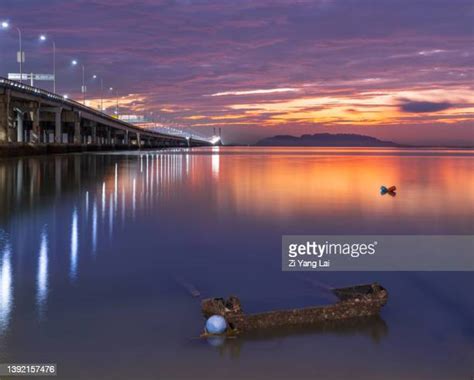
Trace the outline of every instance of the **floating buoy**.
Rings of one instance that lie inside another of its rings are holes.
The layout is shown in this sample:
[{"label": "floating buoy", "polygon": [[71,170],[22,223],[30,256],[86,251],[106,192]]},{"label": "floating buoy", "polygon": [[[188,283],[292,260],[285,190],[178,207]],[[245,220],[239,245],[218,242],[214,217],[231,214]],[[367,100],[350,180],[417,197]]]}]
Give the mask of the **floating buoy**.
[{"label": "floating buoy", "polygon": [[395,196],[396,194],[396,186],[391,186],[387,188],[386,186],[382,185],[380,188],[380,194],[383,195],[388,194],[392,196]]},{"label": "floating buoy", "polygon": [[221,334],[225,332],[227,328],[227,323],[224,317],[223,317],[219,315],[212,315],[206,322],[205,328],[208,333],[213,334]]}]

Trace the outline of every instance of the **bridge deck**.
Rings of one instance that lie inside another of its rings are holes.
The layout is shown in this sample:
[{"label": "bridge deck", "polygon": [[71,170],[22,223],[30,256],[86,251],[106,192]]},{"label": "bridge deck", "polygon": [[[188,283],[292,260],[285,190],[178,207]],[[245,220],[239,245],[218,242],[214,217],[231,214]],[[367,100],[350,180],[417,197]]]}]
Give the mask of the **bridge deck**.
[{"label": "bridge deck", "polygon": [[138,145],[138,147],[211,145],[209,141],[196,138],[189,138],[144,129],[111,116],[100,111],[54,93],[0,77],[0,143],[67,144],[130,145]]}]

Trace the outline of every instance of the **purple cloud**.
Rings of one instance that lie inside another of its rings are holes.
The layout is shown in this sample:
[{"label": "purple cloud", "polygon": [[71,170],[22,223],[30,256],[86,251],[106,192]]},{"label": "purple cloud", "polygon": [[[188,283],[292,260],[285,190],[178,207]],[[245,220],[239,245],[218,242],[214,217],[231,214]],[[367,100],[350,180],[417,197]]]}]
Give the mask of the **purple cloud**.
[{"label": "purple cloud", "polygon": [[420,101],[414,101],[407,99],[403,99],[400,105],[400,110],[404,112],[413,113],[426,113],[437,112],[445,110],[450,108],[454,106],[454,105],[448,102],[442,102]]}]

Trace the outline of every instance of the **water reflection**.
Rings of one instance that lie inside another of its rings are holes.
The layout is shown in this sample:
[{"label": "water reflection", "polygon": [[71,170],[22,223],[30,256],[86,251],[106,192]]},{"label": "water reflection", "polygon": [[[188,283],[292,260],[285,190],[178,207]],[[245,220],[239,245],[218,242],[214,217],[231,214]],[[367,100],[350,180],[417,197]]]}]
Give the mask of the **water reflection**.
[{"label": "water reflection", "polygon": [[39,253],[38,262],[37,285],[37,302],[39,314],[41,319],[43,317],[46,304],[48,289],[48,240],[46,228],[45,227],[41,234],[40,248]]},{"label": "water reflection", "polygon": [[115,209],[117,208],[118,190],[118,165],[116,162],[115,166],[114,177],[114,205]]},{"label": "water reflection", "polygon": [[213,176],[217,178],[219,175],[220,162],[220,158],[219,151],[220,147],[213,147],[212,150],[212,170]]},{"label": "water reflection", "polygon": [[89,210],[89,193],[90,192],[86,191],[85,196],[85,219],[88,220]]},{"label": "water reflection", "polygon": [[97,207],[97,203],[95,200],[93,205],[92,224],[92,249],[93,253],[96,253],[97,247],[97,235],[98,231],[97,230],[98,226],[97,222],[98,214]]},{"label": "water reflection", "polygon": [[0,265],[0,334],[3,335],[8,328],[10,320],[10,314],[12,309],[13,303],[13,288],[12,279],[11,256],[11,248],[8,242],[3,250]]},{"label": "water reflection", "polygon": [[[419,158],[400,156],[340,156],[308,155],[303,157],[283,152],[268,159],[257,161],[258,155],[253,162],[236,155],[222,160],[224,169],[219,184],[225,188],[225,193],[230,193],[234,205],[240,212],[249,215],[272,216],[283,219],[291,215],[317,215],[331,219],[347,212],[357,215],[369,214],[382,217],[396,214],[403,218],[438,218],[441,214],[446,213],[467,218],[471,211],[464,206],[474,202],[474,177],[467,173],[473,168],[468,160],[453,158],[440,159],[427,156]],[[397,185],[399,196],[395,199],[377,197],[379,187],[384,184]],[[456,187],[458,182],[463,182],[463,190],[457,193],[450,190]],[[220,199],[220,207],[228,207],[229,197]]]},{"label": "water reflection", "polygon": [[106,217],[105,216],[105,212],[106,196],[106,185],[104,181],[102,184],[102,191],[101,195],[102,203],[102,218]]},{"label": "water reflection", "polygon": [[112,238],[114,223],[114,206],[113,201],[112,194],[110,195],[109,204],[109,212],[108,216],[109,216],[108,222],[109,228],[109,237]]},{"label": "water reflection", "polygon": [[[103,359],[103,352],[113,352],[112,367],[118,364],[115,358],[147,351],[157,354],[160,370],[186,375],[172,358],[170,352],[200,368],[222,369],[222,363],[205,343],[200,346],[186,343],[203,327],[198,304],[177,290],[170,279],[180,273],[208,296],[237,293],[249,303],[249,310],[300,307],[322,301],[322,297],[281,271],[278,257],[282,233],[453,233],[460,234],[473,233],[471,206],[474,202],[473,154],[453,152],[426,155],[372,150],[367,153],[288,149],[266,150],[221,148],[137,153],[68,155],[0,161],[0,231],[5,230],[10,238],[0,241],[0,335],[10,334],[4,353],[23,352],[35,341],[24,337],[34,335],[37,343],[30,350],[47,354],[62,352],[72,362]],[[394,351],[409,365],[432,364],[434,356],[443,354],[443,348],[433,343],[442,338],[451,352],[461,352],[446,371],[467,368],[472,315],[471,277],[461,274],[440,279],[439,274],[430,274],[424,286],[404,275],[345,273],[315,279],[341,286],[378,279],[390,288],[391,299],[382,314],[390,327],[390,335],[383,320],[370,321],[365,325],[270,332],[225,343],[221,348],[256,360],[251,363],[258,370],[263,351],[276,342],[302,374],[307,370],[298,355],[300,346],[310,348],[305,357],[312,366],[311,355],[325,356],[327,367],[337,366],[338,358],[332,360],[326,352],[342,352],[365,364],[361,344],[378,360],[382,352],[390,360]],[[398,186],[397,198],[381,197],[378,191],[381,184]],[[89,339],[76,332],[81,324],[93,335],[97,350],[91,350]],[[31,315],[37,315],[48,320],[39,330]],[[71,340],[80,345],[73,358],[70,349]],[[436,297],[436,286],[443,288],[443,297]],[[154,366],[147,361],[146,370]]]},{"label": "water reflection", "polygon": [[72,215],[71,229],[70,250],[70,278],[72,281],[76,279],[77,275],[77,271],[78,249],[78,234],[79,236],[78,227],[78,216],[77,209],[74,207]]},{"label": "water reflection", "polygon": [[379,316],[373,316],[369,317],[364,317],[347,320],[331,321],[320,323],[316,325],[288,327],[283,327],[263,330],[231,338],[212,337],[208,339],[209,344],[219,348],[220,354],[228,355],[233,358],[239,358],[244,347],[257,341],[279,341],[289,337],[296,337],[299,335],[309,336],[330,334],[340,336],[362,335],[368,337],[376,344],[380,343],[382,339],[389,334],[389,328],[385,321]]},{"label": "water reflection", "polygon": [[136,178],[133,178],[132,185],[132,205],[133,215],[135,215],[136,207]]}]

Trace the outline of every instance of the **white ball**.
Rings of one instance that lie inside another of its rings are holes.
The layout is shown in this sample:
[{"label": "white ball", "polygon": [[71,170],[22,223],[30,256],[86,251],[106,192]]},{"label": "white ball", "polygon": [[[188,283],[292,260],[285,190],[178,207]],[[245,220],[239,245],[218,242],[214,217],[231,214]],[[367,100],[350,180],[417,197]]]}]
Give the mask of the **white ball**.
[{"label": "white ball", "polygon": [[225,332],[227,328],[227,323],[224,317],[223,317],[219,315],[212,315],[206,322],[206,323],[205,327],[207,332],[211,334],[221,334]]}]

